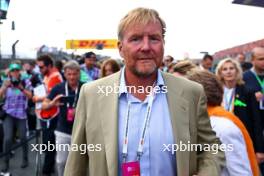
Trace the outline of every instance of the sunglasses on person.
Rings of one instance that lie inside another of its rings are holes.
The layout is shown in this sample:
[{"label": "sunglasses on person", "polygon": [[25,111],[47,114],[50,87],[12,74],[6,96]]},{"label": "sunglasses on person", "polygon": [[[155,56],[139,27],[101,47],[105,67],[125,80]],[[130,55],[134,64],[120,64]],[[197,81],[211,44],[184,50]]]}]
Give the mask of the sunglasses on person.
[{"label": "sunglasses on person", "polygon": [[43,66],[39,66],[39,69],[43,69],[45,66],[44,64]]},{"label": "sunglasses on person", "polygon": [[13,72],[17,72],[21,70],[18,69],[13,69],[9,71]]}]

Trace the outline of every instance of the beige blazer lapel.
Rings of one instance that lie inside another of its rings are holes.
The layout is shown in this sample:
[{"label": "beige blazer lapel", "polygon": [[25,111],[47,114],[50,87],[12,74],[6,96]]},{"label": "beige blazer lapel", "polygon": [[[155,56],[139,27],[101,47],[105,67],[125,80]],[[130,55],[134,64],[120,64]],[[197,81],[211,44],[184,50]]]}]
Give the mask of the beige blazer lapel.
[{"label": "beige blazer lapel", "polygon": [[[175,80],[177,78],[174,78],[163,73],[164,82],[167,87],[168,92],[167,94],[167,98],[169,109],[172,125],[174,135],[174,139],[175,143],[176,144],[180,145],[180,142],[186,144],[190,141],[189,122],[189,109],[188,104],[189,104],[188,100],[187,100],[183,98],[184,88],[180,85],[175,84]],[[183,175],[181,176],[189,175],[189,161],[190,153],[187,151],[177,151],[176,154],[177,167],[177,171],[178,175]],[[174,79],[172,82],[171,79]]]},{"label": "beige blazer lapel", "polygon": [[[108,172],[109,176],[117,176],[118,174],[118,93],[112,92],[106,96],[106,94],[101,96],[100,97],[99,105],[98,110],[101,122],[104,139],[105,150],[106,154],[106,160]],[[114,86],[119,86],[120,72],[117,73],[112,76],[112,79],[108,79],[109,81],[104,85],[108,86],[112,86],[114,89]]]}]

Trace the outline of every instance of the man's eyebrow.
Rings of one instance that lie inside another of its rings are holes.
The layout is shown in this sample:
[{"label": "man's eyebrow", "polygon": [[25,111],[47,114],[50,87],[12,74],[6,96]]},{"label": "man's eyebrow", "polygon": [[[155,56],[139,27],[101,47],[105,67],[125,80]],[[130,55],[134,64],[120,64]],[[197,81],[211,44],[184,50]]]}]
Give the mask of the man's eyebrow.
[{"label": "man's eyebrow", "polygon": [[154,37],[161,37],[163,36],[158,33],[154,34],[150,34],[149,36]]},{"label": "man's eyebrow", "polygon": [[135,38],[139,38],[143,36],[139,34],[133,34],[130,36],[128,36],[128,40]]},{"label": "man's eyebrow", "polygon": [[133,35],[129,36],[129,38],[132,37],[139,37],[143,35],[141,34],[131,34]]}]

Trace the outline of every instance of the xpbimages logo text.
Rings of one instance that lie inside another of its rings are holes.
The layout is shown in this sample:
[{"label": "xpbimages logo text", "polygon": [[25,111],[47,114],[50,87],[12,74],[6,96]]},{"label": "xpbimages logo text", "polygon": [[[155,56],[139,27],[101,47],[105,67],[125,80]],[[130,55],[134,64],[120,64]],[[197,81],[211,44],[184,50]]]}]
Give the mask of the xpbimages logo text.
[{"label": "xpbimages logo text", "polygon": [[163,144],[163,152],[171,152],[169,153],[174,154],[178,151],[206,151],[214,153],[212,154],[216,154],[220,151],[224,151],[222,152],[229,151],[234,151],[233,144],[194,144],[189,141],[186,143],[185,143],[181,141],[180,140],[179,144]]},{"label": "xpbimages logo text", "polygon": [[[126,89],[128,93],[133,94],[138,93],[140,94],[145,93],[149,95],[153,93],[155,94],[160,93],[168,93],[167,86],[161,86],[155,85],[157,86],[145,86],[147,87],[141,86],[125,86]],[[116,94],[120,93],[121,87],[117,84],[112,85],[114,86],[97,86],[98,90],[97,89],[97,93],[104,94],[106,96],[110,95],[108,94],[116,93]]]},{"label": "xpbimages logo text", "polygon": [[80,154],[85,154],[89,151],[93,151],[97,152],[102,150],[101,144],[79,144],[81,145],[75,144],[58,144],[56,141],[56,144],[52,144],[49,140],[47,144],[31,144],[32,147],[31,151],[41,152],[40,153],[40,154],[44,153],[46,151],[69,151],[67,152],[73,151],[80,152]]}]

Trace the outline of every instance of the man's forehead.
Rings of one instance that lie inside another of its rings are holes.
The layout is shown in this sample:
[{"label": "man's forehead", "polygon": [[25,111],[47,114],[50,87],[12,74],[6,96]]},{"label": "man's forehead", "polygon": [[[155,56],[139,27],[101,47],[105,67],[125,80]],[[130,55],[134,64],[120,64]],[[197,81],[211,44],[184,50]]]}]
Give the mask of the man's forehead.
[{"label": "man's forehead", "polygon": [[238,57],[244,58],[245,56],[243,54],[239,54]]},{"label": "man's forehead", "polygon": [[160,23],[158,22],[150,22],[146,24],[138,22],[134,22],[136,23],[130,24],[130,25],[126,27],[125,32],[125,33],[129,31],[131,33],[135,33],[141,31],[145,29],[148,29],[150,26],[153,27],[155,26],[156,28],[154,29],[156,30],[152,29],[153,31],[157,31],[157,33],[162,33],[162,27]]},{"label": "man's forehead", "polygon": [[79,73],[80,71],[80,70],[73,68],[67,68],[66,70],[65,68],[65,73]]},{"label": "man's forehead", "polygon": [[259,49],[255,51],[254,54],[254,55],[256,59],[260,58],[264,58],[264,49]]},{"label": "man's forehead", "polygon": [[257,48],[254,48],[252,52],[253,52],[255,56],[259,55],[263,55],[264,53],[264,48],[260,47],[255,47]]}]

